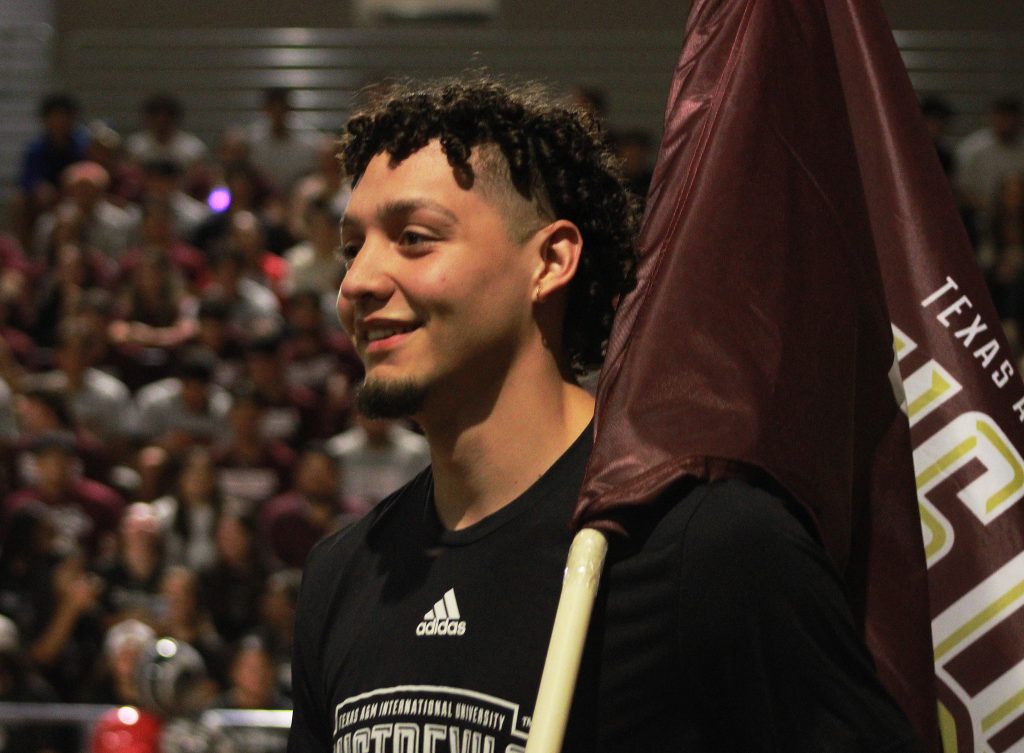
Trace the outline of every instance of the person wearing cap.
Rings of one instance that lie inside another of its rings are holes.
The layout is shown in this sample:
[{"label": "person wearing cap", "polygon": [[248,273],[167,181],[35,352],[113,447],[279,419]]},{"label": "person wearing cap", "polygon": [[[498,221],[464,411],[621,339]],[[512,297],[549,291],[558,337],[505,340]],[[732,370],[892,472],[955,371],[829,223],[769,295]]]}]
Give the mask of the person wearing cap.
[{"label": "person wearing cap", "polygon": [[83,547],[89,556],[95,556],[115,534],[125,507],[124,500],[113,488],[81,475],[80,464],[74,437],[65,432],[55,432],[39,436],[31,447],[37,476],[30,483],[7,496],[0,507],[0,520],[5,533],[13,514],[21,508],[34,502],[45,505],[52,517],[56,531],[71,544]]}]

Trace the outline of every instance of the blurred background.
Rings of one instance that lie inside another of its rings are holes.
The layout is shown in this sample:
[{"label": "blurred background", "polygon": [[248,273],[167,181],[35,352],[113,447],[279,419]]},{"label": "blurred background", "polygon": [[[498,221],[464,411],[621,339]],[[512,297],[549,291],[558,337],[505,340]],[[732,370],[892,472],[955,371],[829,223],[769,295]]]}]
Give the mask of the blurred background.
[{"label": "blurred background", "polygon": [[[333,309],[341,273],[337,228],[349,191],[333,153],[338,131],[352,112],[396,78],[430,78],[472,69],[545,81],[566,104],[588,109],[603,121],[633,191],[644,197],[657,150],[665,101],[689,5],[658,0],[593,0],[578,4],[531,0],[307,0],[301,3],[183,0],[169,3],[117,0],[1,0],[0,5],[0,753],[281,751],[288,722],[292,621],[302,565],[317,539],[353,522],[426,465],[429,452],[414,425],[359,417],[351,399],[363,371]],[[969,238],[1020,365],[1024,295],[1024,2],[885,0],[885,7]]]},{"label": "blurred background", "polygon": [[[227,125],[250,123],[262,109],[261,91],[270,86],[291,87],[304,125],[327,130],[336,129],[352,106],[358,88],[394,75],[433,75],[482,66],[497,72],[537,77],[566,86],[584,83],[606,91],[608,124],[617,129],[643,129],[657,139],[664,98],[690,3],[658,0],[592,0],[582,3],[517,0],[322,0],[281,4],[184,0],[170,4],[105,0],[6,0],[0,6],[0,175],[7,184],[14,178],[21,144],[34,132],[39,93],[49,89],[71,90],[78,96],[84,119],[102,119],[121,132],[140,127],[140,104],[153,92],[173,93],[183,105],[186,127],[212,146]],[[1021,92],[1024,65],[1024,3],[991,1],[966,4],[952,0],[886,0],[884,4],[917,89],[944,96],[955,113],[947,126],[952,137],[978,126],[993,96]]]}]

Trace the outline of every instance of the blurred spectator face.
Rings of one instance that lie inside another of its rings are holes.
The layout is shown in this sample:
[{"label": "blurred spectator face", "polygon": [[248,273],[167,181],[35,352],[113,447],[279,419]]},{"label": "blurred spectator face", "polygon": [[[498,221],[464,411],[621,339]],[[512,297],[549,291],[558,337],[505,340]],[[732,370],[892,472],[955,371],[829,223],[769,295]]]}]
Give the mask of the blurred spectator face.
[{"label": "blurred spectator face", "polygon": [[159,138],[166,138],[173,134],[177,127],[178,113],[175,107],[168,104],[161,104],[157,106],[147,108],[143,115],[144,127],[153,133]]},{"label": "blurred spectator face", "polygon": [[277,132],[284,130],[287,126],[287,118],[291,109],[289,101],[289,92],[282,90],[275,90],[268,93],[265,99],[264,111],[271,125],[271,129]]},{"label": "blurred spectator face", "polygon": [[92,211],[102,198],[109,184],[109,174],[102,166],[94,162],[81,162],[70,166],[66,169],[62,179],[65,192],[68,197],[83,213],[87,214]]},{"label": "blurred spectator face", "polygon": [[89,354],[95,350],[94,344],[84,337],[80,339],[72,339],[59,345],[55,353],[55,361],[59,368],[69,376],[76,377],[82,374],[91,365],[89,361]]},{"label": "blurred spectator face", "polygon": [[224,515],[219,519],[215,532],[215,543],[220,559],[229,566],[244,567],[248,564],[252,547],[252,537],[245,524],[236,517],[229,515]]},{"label": "blurred spectator face", "polygon": [[59,541],[51,512],[44,503],[34,501],[16,510],[9,518],[3,538],[0,542],[12,568],[30,568],[46,560],[55,550],[55,546]]},{"label": "blurred spectator face", "polygon": [[145,570],[160,558],[162,542],[159,519],[149,503],[139,502],[129,506],[122,519],[120,527],[121,550],[124,561],[129,567],[136,566],[141,570]]},{"label": "blurred spectator face", "polygon": [[198,612],[199,603],[196,577],[193,572],[183,567],[171,567],[165,574],[161,581],[161,594],[166,607],[166,614],[168,622],[174,624],[187,623],[193,621]]},{"label": "blurred spectator face", "polygon": [[208,500],[213,496],[216,482],[214,466],[208,453],[201,450],[190,453],[180,474],[179,481],[182,496],[190,500]]},{"label": "blurred spectator face", "polygon": [[57,493],[67,488],[71,481],[73,476],[75,465],[73,456],[68,450],[57,448],[48,448],[37,453],[35,457],[38,486],[42,489],[53,493]]},{"label": "blurred spectator face", "polygon": [[169,200],[175,192],[178,186],[175,178],[167,175],[156,170],[146,170],[144,177],[144,193],[147,200],[158,202],[165,202]]},{"label": "blurred spectator face", "polygon": [[1024,207],[1024,175],[1018,174],[1011,174],[1004,178],[1001,185],[1000,197],[1000,201],[1003,207],[1010,212],[1020,212]]},{"label": "blurred spectator face", "polygon": [[181,382],[182,386],[182,400],[187,410],[194,414],[200,414],[205,413],[208,400],[210,387],[209,383],[201,379],[193,378],[183,378]]},{"label": "blurred spectator face", "polygon": [[250,352],[246,359],[247,372],[253,384],[262,389],[273,391],[280,386],[281,372],[281,365],[280,360],[276,353],[258,352]]},{"label": "blurred spectator face", "polygon": [[142,242],[162,246],[169,245],[174,237],[173,215],[168,205],[158,202],[147,205],[141,225]]},{"label": "blurred spectator face", "polygon": [[249,646],[241,649],[236,657],[232,667],[232,683],[237,688],[248,698],[253,700],[264,699],[268,702],[272,699],[272,693],[275,683],[274,666],[271,658],[262,647]]},{"label": "blurred spectator face", "polygon": [[267,579],[267,585],[261,601],[261,616],[264,623],[280,629],[290,629],[293,624],[295,613],[297,590],[297,582],[301,576],[298,571],[285,570],[274,574]]},{"label": "blurred spectator face", "polygon": [[249,145],[244,132],[237,128],[229,128],[222,133],[218,146],[217,158],[221,165],[227,165],[247,162],[249,155]]},{"label": "blurred spectator face", "polygon": [[86,283],[87,273],[85,258],[79,246],[71,243],[65,243],[58,248],[56,262],[56,276],[59,282],[65,285],[74,285],[81,286]]},{"label": "blurred spectator face", "polygon": [[316,163],[318,171],[324,175],[329,176],[337,176],[341,171],[341,166],[338,156],[337,146],[335,140],[331,138],[324,138],[320,143],[317,150]]},{"label": "blurred spectator face", "polygon": [[264,412],[261,406],[253,399],[247,396],[235,400],[231,408],[229,415],[235,439],[252,439],[261,437],[260,429]]},{"label": "blurred spectator face", "polygon": [[627,176],[632,177],[642,174],[649,169],[653,154],[651,142],[639,135],[631,135],[622,138],[618,146],[618,154],[622,162],[623,171]]},{"label": "blurred spectator face", "polygon": [[226,182],[231,198],[231,202],[232,206],[241,207],[251,206],[254,200],[256,188],[248,171],[242,169],[230,170],[226,178]]},{"label": "blurred spectator face", "polygon": [[300,458],[296,471],[296,486],[300,492],[309,497],[316,499],[333,499],[339,487],[339,477],[337,465],[333,458],[321,452],[306,452]]},{"label": "blurred spectator face", "polygon": [[197,335],[197,342],[215,353],[221,352],[225,346],[228,340],[228,326],[226,322],[221,319],[212,317],[201,317],[199,320],[199,327]]},{"label": "blurred spectator face", "polygon": [[121,137],[115,130],[101,121],[95,121],[89,125],[89,145],[87,149],[87,158],[102,165],[108,169],[115,163],[121,144]]},{"label": "blurred spectator face", "polygon": [[135,674],[139,658],[144,650],[155,640],[155,633],[150,627],[135,619],[129,619],[113,625],[108,632],[105,643],[105,655],[115,679],[124,686],[134,685]]},{"label": "blurred spectator face", "polygon": [[142,297],[151,298],[159,298],[167,288],[169,281],[170,266],[165,254],[151,252],[143,254],[133,276],[133,283],[137,291]]},{"label": "blurred spectator face", "polygon": [[929,114],[925,113],[924,120],[927,131],[933,140],[939,140],[944,136],[949,118],[936,114]]},{"label": "blurred spectator face", "polygon": [[235,214],[233,218],[230,236],[230,241],[233,247],[244,253],[249,259],[256,259],[264,250],[264,242],[262,226],[254,214],[246,210]]},{"label": "blurred spectator face", "polygon": [[607,111],[607,106],[605,93],[599,89],[595,87],[581,85],[573,88],[570,94],[570,103],[574,106],[579,108],[587,112],[597,119],[603,119]]},{"label": "blurred spectator face", "polygon": [[129,682],[133,679],[139,656],[143,648],[142,645],[135,643],[128,643],[123,647],[116,651],[110,656],[109,661],[112,672],[115,678],[122,682]]},{"label": "blurred spectator face", "polygon": [[65,107],[52,107],[42,116],[42,123],[47,139],[56,143],[65,143],[70,140],[73,131],[76,118],[76,112]]},{"label": "blurred spectator face", "polygon": [[340,242],[338,226],[330,215],[322,212],[311,212],[308,223],[309,240],[316,249],[334,249],[338,247]]},{"label": "blurred spectator face", "polygon": [[66,598],[73,590],[81,588],[86,584],[92,586],[98,596],[99,577],[87,570],[85,557],[77,551],[65,557],[53,570],[53,588],[59,599]]},{"label": "blurred spectator face", "polygon": [[239,257],[228,254],[223,254],[215,262],[212,269],[213,278],[223,292],[229,296],[234,295],[242,275],[243,265],[242,261]]},{"label": "blurred spectator face", "polygon": [[74,205],[59,205],[57,211],[55,224],[50,238],[51,246],[57,248],[66,245],[76,245],[82,242],[84,229],[80,211]]},{"label": "blurred spectator face", "polygon": [[294,330],[301,332],[311,332],[320,330],[324,322],[318,294],[308,294],[304,292],[295,295],[290,298],[287,309],[289,326]]},{"label": "blurred spectator face", "polygon": [[993,112],[991,118],[992,128],[998,139],[1005,143],[1012,143],[1016,141],[1020,133],[1021,127],[1021,116],[1020,112],[1008,110],[998,110]]},{"label": "blurred spectator face", "polygon": [[58,417],[46,402],[31,395],[21,395],[16,398],[15,408],[18,424],[21,431],[29,435],[35,435],[61,428],[61,423]]}]

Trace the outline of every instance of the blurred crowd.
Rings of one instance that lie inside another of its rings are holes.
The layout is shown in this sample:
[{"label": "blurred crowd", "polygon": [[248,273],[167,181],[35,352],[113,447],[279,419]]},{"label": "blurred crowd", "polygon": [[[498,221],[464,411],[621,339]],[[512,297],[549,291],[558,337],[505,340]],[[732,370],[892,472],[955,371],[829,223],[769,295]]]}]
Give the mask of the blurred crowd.
[{"label": "blurred crowd", "polygon": [[[212,146],[186,130],[183,108],[173,96],[153,96],[142,104],[138,131],[123,135],[104,122],[84,120],[74,97],[55,93],[40,102],[40,134],[26,145],[8,232],[0,233],[0,700],[140,704],[139,659],[162,636],[194,648],[205,669],[204,704],[220,708],[288,708],[293,613],[302,566],[316,540],[352,522],[428,463],[426,443],[412,426],[358,416],[352,399],[363,370],[338,322],[334,304],[343,271],[337,250],[339,221],[350,192],[335,156],[336,135],[311,129],[292,108],[289,90],[265,91],[261,118],[226,130]],[[993,101],[987,126],[954,143],[945,136],[954,112],[940,99],[925,97],[921,108],[1012,344],[1020,350],[1024,308],[1024,137],[1019,100]],[[643,130],[612,134],[632,189],[642,198],[650,182],[654,143]],[[7,751],[74,751],[81,741],[58,730],[30,726],[7,730]],[[604,117],[602,92],[582,87],[571,94],[576,104]]]},{"label": "blurred crowd", "polygon": [[920,100],[925,122],[935,143],[941,165],[951,182],[969,238],[1018,362],[1021,358],[1024,327],[1024,121],[1021,100],[1011,97],[1000,97],[991,102],[987,116],[987,124],[958,140],[950,140],[946,135],[949,124],[956,114],[944,99],[927,95]]},{"label": "blurred crowd", "polygon": [[[138,659],[164,637],[196,650],[207,678],[204,704],[219,708],[289,708],[292,622],[301,568],[316,540],[356,519],[429,463],[426,443],[413,426],[358,416],[351,398],[362,376],[361,364],[339,326],[334,303],[342,274],[338,225],[350,192],[336,157],[336,135],[308,128],[285,89],[266,90],[258,121],[227,129],[213,146],[186,130],[184,109],[173,96],[155,95],[141,104],[139,130],[123,135],[104,122],[85,120],[73,96],[53,93],[39,104],[40,133],[26,145],[8,232],[0,233],[0,701],[51,701],[146,706]],[[3,729],[7,751],[75,750],[82,743],[72,734],[30,726]],[[654,144],[642,131],[615,136],[635,192],[645,195]],[[601,118],[604,106],[600,91],[579,88],[571,97]]]}]

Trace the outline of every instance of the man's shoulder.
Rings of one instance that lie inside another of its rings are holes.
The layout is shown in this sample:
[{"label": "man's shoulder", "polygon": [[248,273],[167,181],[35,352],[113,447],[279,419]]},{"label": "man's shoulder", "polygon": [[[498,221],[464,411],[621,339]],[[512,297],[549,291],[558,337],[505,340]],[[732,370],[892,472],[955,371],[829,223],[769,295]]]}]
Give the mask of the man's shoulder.
[{"label": "man's shoulder", "polygon": [[754,573],[768,560],[779,562],[810,559],[826,567],[832,566],[818,538],[813,520],[803,508],[780,492],[773,491],[737,478],[712,482],[700,482],[688,485],[684,490],[669,493],[664,500],[663,513],[652,527],[644,547],[656,549],[667,547],[678,549],[683,569],[704,568]]},{"label": "man's shoulder", "polygon": [[407,510],[412,506],[422,506],[429,502],[433,481],[429,465],[404,485],[383,499],[358,521],[327,536],[317,543],[310,556],[306,569],[321,568],[327,572],[337,569],[338,565],[347,560],[356,552],[368,546],[369,540],[381,528],[388,527]]}]

